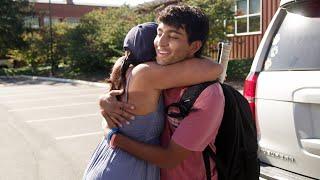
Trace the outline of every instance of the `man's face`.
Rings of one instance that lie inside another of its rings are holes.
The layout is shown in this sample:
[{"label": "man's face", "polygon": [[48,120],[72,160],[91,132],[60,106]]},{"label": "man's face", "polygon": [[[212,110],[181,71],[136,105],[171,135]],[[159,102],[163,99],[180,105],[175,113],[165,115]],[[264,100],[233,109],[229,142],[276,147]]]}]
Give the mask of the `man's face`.
[{"label": "man's face", "polygon": [[193,49],[192,44],[193,43],[189,44],[187,34],[184,28],[180,28],[178,29],[172,26],[167,25],[162,23],[160,23],[157,30],[157,35],[154,41],[154,45],[156,50],[156,59],[158,64],[162,65],[166,65],[171,64],[193,57],[194,53],[195,53]]}]

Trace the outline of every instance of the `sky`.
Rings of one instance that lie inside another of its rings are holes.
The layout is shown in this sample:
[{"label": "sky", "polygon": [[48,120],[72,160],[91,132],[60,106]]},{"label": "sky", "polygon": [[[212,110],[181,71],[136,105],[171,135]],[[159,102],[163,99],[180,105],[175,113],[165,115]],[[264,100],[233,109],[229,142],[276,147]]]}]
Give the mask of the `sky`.
[{"label": "sky", "polygon": [[[144,3],[145,2],[149,2],[153,0],[73,0],[74,4],[91,5],[106,5],[119,6],[125,4],[130,4],[128,5],[133,6]],[[66,0],[51,0],[52,3],[66,3]],[[37,2],[49,2],[49,0],[34,0]]]}]

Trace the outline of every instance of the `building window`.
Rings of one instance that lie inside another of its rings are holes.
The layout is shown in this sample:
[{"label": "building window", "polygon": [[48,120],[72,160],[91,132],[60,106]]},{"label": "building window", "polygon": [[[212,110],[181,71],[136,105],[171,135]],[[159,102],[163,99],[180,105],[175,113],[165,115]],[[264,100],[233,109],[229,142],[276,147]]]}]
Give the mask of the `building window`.
[{"label": "building window", "polygon": [[[43,21],[44,19],[43,23],[44,21],[44,26],[49,26],[50,24],[50,17],[46,17],[48,16],[44,17]],[[61,20],[60,19],[56,17],[52,17],[51,19],[52,23],[52,25],[59,23]]]},{"label": "building window", "polygon": [[[67,2],[67,0],[51,0],[51,3],[54,4],[66,4]],[[49,0],[29,0],[29,2],[38,3],[49,3]]]},{"label": "building window", "polygon": [[237,34],[236,35],[250,34],[261,33],[261,0],[236,0],[235,3],[235,19],[233,20],[225,20],[226,32],[229,35]]},{"label": "building window", "polygon": [[71,24],[75,25],[79,24],[80,21],[79,18],[72,17],[68,17],[64,19],[65,22]]},{"label": "building window", "polygon": [[35,29],[39,28],[39,18],[36,16],[27,16],[29,17],[25,17],[24,20],[24,26],[28,28],[32,28]]}]

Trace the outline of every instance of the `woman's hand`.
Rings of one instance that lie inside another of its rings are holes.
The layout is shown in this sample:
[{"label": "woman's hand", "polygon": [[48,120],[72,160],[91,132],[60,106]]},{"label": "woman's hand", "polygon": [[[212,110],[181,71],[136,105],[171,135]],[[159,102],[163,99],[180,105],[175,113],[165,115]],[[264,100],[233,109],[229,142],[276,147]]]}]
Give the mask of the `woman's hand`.
[{"label": "woman's hand", "polygon": [[130,122],[128,121],[134,119],[134,115],[128,111],[135,109],[134,108],[134,106],[130,104],[123,102],[118,101],[116,98],[117,95],[119,95],[123,94],[123,90],[112,90],[110,91],[104,95],[100,96],[99,103],[102,117],[103,116],[106,120],[109,128],[116,127],[114,126],[122,127],[122,124]]}]

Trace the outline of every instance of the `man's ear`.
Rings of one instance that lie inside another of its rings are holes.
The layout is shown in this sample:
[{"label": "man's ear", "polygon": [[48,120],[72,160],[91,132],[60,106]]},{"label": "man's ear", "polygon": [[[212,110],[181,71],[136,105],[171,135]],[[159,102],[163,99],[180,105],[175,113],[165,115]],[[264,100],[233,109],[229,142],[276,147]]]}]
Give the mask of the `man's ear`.
[{"label": "man's ear", "polygon": [[199,40],[192,42],[190,46],[191,47],[190,52],[190,53],[194,55],[202,46],[202,42]]}]

